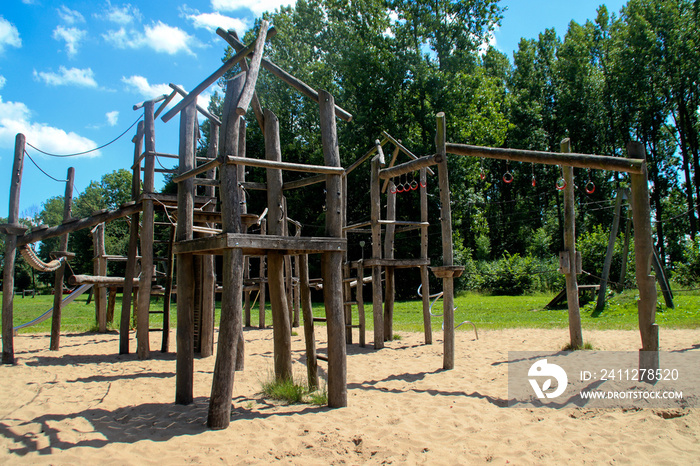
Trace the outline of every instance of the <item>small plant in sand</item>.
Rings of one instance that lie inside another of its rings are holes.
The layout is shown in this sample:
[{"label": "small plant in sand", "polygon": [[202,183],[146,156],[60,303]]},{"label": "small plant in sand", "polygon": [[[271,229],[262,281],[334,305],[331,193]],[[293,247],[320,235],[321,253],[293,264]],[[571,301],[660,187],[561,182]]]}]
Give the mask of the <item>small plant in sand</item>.
[{"label": "small plant in sand", "polygon": [[567,351],[588,350],[593,350],[595,349],[592,343],[588,342],[584,342],[584,344],[583,345],[579,347],[575,347],[570,344],[572,343],[567,343],[562,349],[562,351]]},{"label": "small plant in sand", "polygon": [[317,405],[325,405],[328,403],[327,392],[326,388],[311,390],[306,384],[298,382],[293,379],[278,379],[271,373],[266,381],[261,382],[261,392],[264,397],[285,402],[288,404],[307,403]]},{"label": "small plant in sand", "polygon": [[402,338],[403,337],[399,334],[393,334],[392,340],[393,339],[395,341],[400,341]]}]

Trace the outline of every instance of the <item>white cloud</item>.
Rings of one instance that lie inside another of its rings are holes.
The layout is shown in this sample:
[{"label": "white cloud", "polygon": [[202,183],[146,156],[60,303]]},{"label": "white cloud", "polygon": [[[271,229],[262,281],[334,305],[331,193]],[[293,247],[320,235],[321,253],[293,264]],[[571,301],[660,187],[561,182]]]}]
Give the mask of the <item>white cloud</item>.
[{"label": "white cloud", "polygon": [[52,85],[72,85],[80,87],[86,87],[93,88],[98,87],[97,83],[94,78],[94,74],[91,68],[84,69],[72,68],[68,69],[62,66],[61,66],[58,73],[52,72],[38,72],[34,69],[34,75],[35,79],[43,81],[47,84]]},{"label": "white cloud", "polygon": [[5,19],[0,15],[0,53],[4,52],[6,46],[10,46],[20,48],[22,43],[19,33],[16,27],[11,23]]},{"label": "white cloud", "polygon": [[[13,147],[16,134],[21,133],[25,134],[28,143],[45,151],[58,154],[67,154],[81,152],[95,148],[97,144],[93,141],[80,135],[44,124],[30,121],[31,113],[26,105],[20,102],[3,102],[0,96],[0,147],[9,148]],[[99,155],[99,150],[85,155],[87,157],[95,157]]]},{"label": "white cloud", "polygon": [[220,27],[226,30],[234,29],[242,35],[248,28],[247,22],[243,20],[223,15],[219,13],[211,13],[199,14],[198,12],[195,14],[190,14],[186,15],[188,20],[192,21],[194,27],[208,29],[215,32],[217,28]]},{"label": "white cloud", "polygon": [[261,15],[264,12],[272,12],[282,6],[294,5],[297,0],[211,0],[211,6],[214,11],[233,11],[243,9],[247,9],[252,11],[257,16]]},{"label": "white cloud", "polygon": [[57,40],[64,40],[66,43],[66,50],[69,56],[74,57],[77,53],[78,49],[78,45],[86,35],[86,31],[75,28],[74,27],[66,28],[62,26],[58,26],[53,32],[53,38]]},{"label": "white cloud", "polygon": [[6,82],[6,78],[4,76],[0,75],[0,90],[5,86]]},{"label": "white cloud", "polygon": [[72,10],[68,8],[63,4],[59,10],[58,8],[58,13],[62,20],[67,24],[71,24],[84,23],[85,21],[84,17],[78,11]]},{"label": "white cloud", "polygon": [[125,49],[129,48],[134,49],[145,47],[149,47],[157,52],[161,52],[173,55],[181,51],[189,54],[194,55],[190,47],[198,44],[195,38],[186,33],[179,28],[170,26],[159,21],[151,26],[146,26],[143,34],[134,30],[127,31],[124,27],[116,31],[110,31],[102,36],[106,41],[118,48]]},{"label": "white cloud", "polygon": [[109,7],[101,17],[111,22],[122,25],[126,25],[136,21],[141,21],[142,16],[138,8],[134,7],[130,4],[123,5],[122,7],[113,6],[108,2]]},{"label": "white cloud", "polygon": [[150,84],[146,77],[134,75],[130,77],[123,77],[122,81],[127,85],[128,89],[140,95],[146,99],[152,99],[164,94],[169,94],[173,91],[168,84]]},{"label": "white cloud", "polygon": [[118,122],[119,112],[120,111],[114,111],[106,113],[106,115],[107,121],[109,126],[116,126]]}]

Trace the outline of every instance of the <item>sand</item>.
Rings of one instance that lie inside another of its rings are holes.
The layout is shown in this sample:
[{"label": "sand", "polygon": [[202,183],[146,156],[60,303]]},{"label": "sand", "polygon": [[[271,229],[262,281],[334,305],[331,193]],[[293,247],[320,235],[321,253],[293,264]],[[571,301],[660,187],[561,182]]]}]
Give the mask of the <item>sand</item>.
[{"label": "sand", "polygon": [[[283,464],[580,464],[700,464],[700,409],[689,408],[670,411],[577,408],[507,408],[507,351],[512,350],[559,350],[567,340],[568,330],[482,330],[477,341],[471,331],[457,332],[455,370],[442,371],[441,333],[435,332],[433,346],[422,345],[422,334],[405,333],[379,351],[354,345],[348,347],[348,408],[332,410],[305,404],[285,406],[261,398],[260,382],[269,378],[272,367],[272,330],[245,330],[246,352],[245,371],[235,375],[232,423],[227,430],[211,431],[205,425],[215,357],[195,360],[194,405],[175,405],[175,355],[153,351],[151,360],[141,361],[133,355],[118,356],[118,334],[63,335],[59,352],[48,351],[49,335],[22,335],[15,338],[16,366],[0,366],[0,464],[264,464],[272,462]],[[586,331],[585,338],[601,350],[636,350],[639,345],[638,331]],[[662,349],[700,351],[700,331],[661,329]],[[295,370],[300,380],[305,378],[302,330],[292,338]],[[324,348],[325,328],[316,329],[319,348]],[[151,348],[160,349],[160,340],[154,334]]]}]

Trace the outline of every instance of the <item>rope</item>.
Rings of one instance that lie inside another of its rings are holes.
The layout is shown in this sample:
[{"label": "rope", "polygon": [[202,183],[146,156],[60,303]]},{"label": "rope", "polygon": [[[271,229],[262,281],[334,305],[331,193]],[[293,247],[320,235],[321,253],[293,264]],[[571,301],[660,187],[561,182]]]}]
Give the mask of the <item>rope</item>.
[{"label": "rope", "polygon": [[35,166],[40,171],[45,175],[54,181],[64,183],[68,181],[67,179],[65,180],[60,180],[52,176],[42,169],[32,158],[26,150],[25,149],[24,153],[30,160]]},{"label": "rope", "polygon": [[31,147],[35,150],[45,155],[53,157],[58,157],[60,158],[77,156],[86,154],[97,151],[108,146],[112,144],[121,138],[135,126],[143,116],[141,114],[133,124],[118,136],[114,139],[107,143],[93,149],[77,153],[69,154],[55,154],[49,153],[38,148],[27,142],[26,144]]},{"label": "rope", "polygon": [[22,256],[27,262],[31,266],[35,269],[41,272],[52,272],[57,270],[61,265],[64,259],[65,258],[60,258],[52,261],[48,263],[43,262],[27,244],[19,248]]}]

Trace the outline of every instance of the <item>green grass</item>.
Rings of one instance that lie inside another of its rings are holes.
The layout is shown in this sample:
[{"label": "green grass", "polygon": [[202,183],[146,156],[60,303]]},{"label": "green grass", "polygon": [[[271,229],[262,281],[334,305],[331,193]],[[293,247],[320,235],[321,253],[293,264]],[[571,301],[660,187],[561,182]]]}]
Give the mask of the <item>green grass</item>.
[{"label": "green grass", "polygon": [[[551,310],[544,310],[544,306],[552,299],[553,294],[534,294],[522,296],[493,296],[476,293],[463,293],[455,297],[455,323],[467,320],[475,323],[479,329],[526,328],[567,328],[568,316],[566,306]],[[594,311],[595,301],[581,307],[582,327],[590,329],[637,329],[637,290],[628,290],[610,298],[604,310],[599,313]],[[660,294],[657,305],[656,322],[663,328],[700,328],[700,290],[690,291],[676,291],[674,297],[675,309],[666,308]],[[94,303],[86,304],[87,298],[86,294],[79,297],[64,309],[62,315],[62,331],[68,333],[79,333],[94,330],[95,317]],[[419,332],[423,330],[422,307],[420,300],[396,302],[394,310],[394,330],[400,332]],[[45,295],[32,298],[16,295],[14,301],[14,324],[18,325],[37,317],[53,306],[53,296]],[[51,318],[41,324],[20,330],[20,333],[49,333],[51,326]],[[117,295],[113,327],[118,329],[121,310],[121,295]],[[365,304],[367,330],[373,330],[372,307],[370,302]],[[321,317],[326,314],[322,303],[314,303],[314,316]],[[158,328],[162,323],[162,315],[155,314],[151,317],[151,327]],[[176,305],[174,302],[171,309],[171,328],[176,326]],[[433,329],[439,329],[442,322],[442,317],[432,317]],[[151,306],[155,309],[162,309],[162,299],[153,298]],[[258,325],[257,307],[251,310],[253,327]],[[272,325],[271,310],[268,302],[265,324]],[[433,308],[434,314],[442,313],[442,301],[438,301]],[[458,331],[471,331],[471,326],[464,325]],[[353,320],[357,324],[357,313],[353,310]],[[219,310],[217,302],[217,323]]]},{"label": "green grass", "polygon": [[326,388],[311,391],[308,386],[291,379],[278,380],[272,372],[268,376],[268,380],[261,383],[261,392],[264,397],[279,401],[282,401],[288,404],[307,403],[317,405],[327,405],[328,401]]}]

